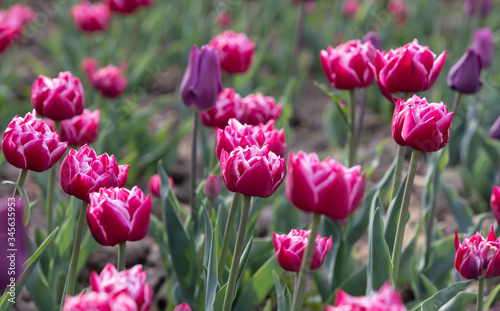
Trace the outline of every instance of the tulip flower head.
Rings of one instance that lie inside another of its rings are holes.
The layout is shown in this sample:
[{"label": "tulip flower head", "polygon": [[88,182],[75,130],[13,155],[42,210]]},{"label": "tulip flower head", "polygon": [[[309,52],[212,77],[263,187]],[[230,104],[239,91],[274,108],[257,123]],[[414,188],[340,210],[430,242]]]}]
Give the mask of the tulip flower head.
[{"label": "tulip flower head", "polygon": [[209,45],[218,51],[218,55],[220,59],[221,70],[231,74],[238,73],[243,73],[247,71],[253,61],[255,45],[244,33],[236,33],[231,30],[227,30],[216,36],[210,40]]},{"label": "tulip flower head", "polygon": [[353,310],[366,311],[370,310],[371,311],[405,311],[407,310],[401,298],[397,292],[395,292],[389,282],[386,282],[379,290],[375,292],[370,296],[353,297],[341,290],[338,290],[336,300],[335,306],[327,306],[325,311],[349,311]]},{"label": "tulip flower head", "polygon": [[463,7],[464,12],[470,16],[474,16],[476,11],[476,9],[478,6],[478,1],[480,2],[479,4],[480,14],[484,17],[486,17],[490,11],[491,5],[492,0],[465,0]]},{"label": "tulip flower head", "polygon": [[396,26],[402,27],[406,24],[407,16],[407,5],[405,1],[403,0],[390,0],[387,5],[387,8],[390,13],[394,16]]},{"label": "tulip flower head", "polygon": [[10,45],[12,43],[21,37],[22,31],[24,26],[34,21],[35,19],[35,14],[33,10],[29,7],[25,5],[21,4],[15,4],[7,10],[0,10],[0,53],[6,50]]},{"label": "tulip flower head", "polygon": [[103,3],[91,4],[87,0],[83,0],[80,4],[74,5],[71,9],[71,13],[74,22],[77,27],[82,31],[90,33],[99,32],[105,31],[108,27],[110,21],[111,13],[110,9],[107,5]]},{"label": "tulip flower head", "polygon": [[261,148],[254,146],[244,148],[238,147],[230,153],[223,150],[220,156],[220,165],[222,178],[228,190],[246,195],[265,198],[274,194],[284,180],[286,173],[285,160],[271,151],[268,145]]},{"label": "tulip flower head", "polygon": [[350,18],[354,17],[360,5],[358,0],[344,0],[342,3],[342,12],[346,17]]},{"label": "tulip flower head", "polygon": [[142,265],[137,265],[127,270],[118,272],[112,264],[107,264],[99,276],[94,270],[91,275],[90,284],[92,291],[100,293],[106,293],[112,295],[123,293],[127,294],[136,303],[138,311],[148,311],[151,305],[152,299],[152,292],[150,284],[146,280],[146,272],[142,272]]},{"label": "tulip flower head", "polygon": [[274,121],[270,121],[266,124],[259,124],[258,126],[254,126],[246,124],[242,124],[235,119],[230,119],[228,124],[224,130],[216,129],[216,135],[217,143],[216,152],[219,159],[223,150],[225,150],[228,154],[238,147],[238,146],[244,148],[252,146],[263,147],[268,146],[270,151],[281,157],[284,157],[287,146],[285,142],[285,135],[283,129],[279,130],[274,129]]},{"label": "tulip flower head", "polygon": [[369,85],[373,82],[373,75],[369,65],[373,62],[376,52],[375,47],[369,42],[362,43],[358,40],[352,40],[333,48],[330,46],[325,50],[321,50],[320,55],[321,63],[326,76],[334,88],[346,90],[365,87]]},{"label": "tulip flower head", "polygon": [[215,107],[218,95],[222,91],[220,67],[219,57],[215,49],[206,45],[202,46],[201,52],[195,44],[191,50],[188,64],[182,80],[180,89],[181,97],[185,105],[191,109],[197,112],[208,110]]},{"label": "tulip flower head", "polygon": [[[290,233],[281,235],[274,233],[273,238],[274,246],[276,253],[276,258],[280,266],[287,271],[298,272],[300,269],[303,258],[303,255],[307,245],[310,235],[310,230],[306,230],[292,229]],[[319,234],[317,234],[311,263],[310,270],[315,270],[321,267],[325,260],[332,246],[332,239],[331,235],[328,239],[326,237],[322,238]]]},{"label": "tulip flower head", "polygon": [[282,112],[283,106],[280,104],[276,104],[274,97],[266,96],[259,92],[259,93],[247,95],[242,101],[244,112],[243,116],[241,118],[241,122],[252,125],[264,124],[271,120],[278,120]]},{"label": "tulip flower head", "polygon": [[409,146],[414,149],[424,152],[434,152],[439,150],[445,146],[449,140],[451,121],[453,116],[453,112],[449,113],[447,106],[442,103],[428,103],[426,99],[415,95],[406,101],[401,98],[397,101],[392,120],[392,133],[396,143],[402,146]]},{"label": "tulip flower head", "polygon": [[203,190],[206,197],[213,199],[215,198],[221,193],[222,189],[222,184],[219,177],[217,175],[211,174],[213,175],[208,176],[205,182],[204,188]]},{"label": "tulip flower head", "polygon": [[177,307],[173,310],[176,311],[191,311],[191,310],[190,306],[186,303],[181,303],[180,305],[176,306]]},{"label": "tulip flower head", "polygon": [[133,13],[139,8],[142,6],[148,6],[150,5],[155,1],[151,0],[105,0],[111,11],[116,12],[122,14],[129,14]]},{"label": "tulip flower head", "polygon": [[355,166],[351,168],[344,167],[338,162],[330,158],[320,161],[315,153],[307,154],[301,151],[296,155],[291,152],[288,162],[288,176],[286,184],[286,197],[292,204],[302,211],[307,212],[321,214],[336,220],[342,221],[352,213],[361,201],[364,195],[365,179],[365,173],[361,174],[361,166]]},{"label": "tulip flower head", "polygon": [[159,175],[160,174],[154,174],[149,180],[148,185],[148,189],[150,194],[156,197],[160,197],[161,195],[161,179]]},{"label": "tulip flower head", "polygon": [[490,206],[493,214],[498,223],[500,224],[500,187],[498,186],[494,185],[492,191],[492,193],[490,199]]},{"label": "tulip flower head", "polygon": [[97,68],[98,64],[96,60],[92,58],[87,58],[82,61],[82,66],[88,77],[93,87],[99,91],[103,95],[110,98],[115,98],[121,95],[126,88],[128,83],[127,79],[123,76],[127,66],[122,62],[119,67],[111,65],[101,68]]},{"label": "tulip flower head", "polygon": [[486,27],[487,28],[482,28],[474,32],[473,37],[472,49],[478,54],[481,60],[481,68],[486,68],[490,67],[493,59],[494,51],[494,40],[493,35],[491,29]]},{"label": "tulip flower head", "polygon": [[114,156],[109,156],[107,153],[97,156],[94,150],[85,145],[78,150],[72,149],[64,159],[61,166],[60,177],[61,186],[64,191],[69,194],[88,203],[90,202],[89,194],[92,192],[98,192],[100,188],[119,187],[123,187],[126,182],[129,165],[118,165],[115,160]]},{"label": "tulip flower head", "polygon": [[83,85],[78,78],[73,76],[70,72],[60,72],[57,78],[52,79],[48,77],[40,75],[38,79],[33,83],[31,91],[31,97],[32,105],[39,115],[55,120],[61,120],[70,119],[82,113],[85,105]]},{"label": "tulip flower head", "polygon": [[209,110],[203,111],[200,114],[200,118],[203,124],[208,127],[215,127],[223,129],[228,125],[228,121],[232,118],[239,120],[241,120],[244,115],[245,111],[244,112],[241,96],[237,93],[231,88],[226,88],[218,95],[215,107]]},{"label": "tulip flower head", "polygon": [[217,22],[220,28],[227,28],[231,26],[233,22],[233,19],[231,14],[227,11],[221,11],[217,16]]},{"label": "tulip flower head", "polygon": [[369,41],[371,42],[375,49],[376,49],[382,52],[383,48],[381,40],[375,31],[369,31],[361,40],[362,43]]},{"label": "tulip flower head", "polygon": [[448,74],[447,83],[450,88],[458,92],[466,94],[471,94],[476,93],[480,90],[482,83],[480,80],[481,62],[481,58],[473,49],[469,48],[463,56],[459,59],[457,63],[453,65]]},{"label": "tulip flower head", "polygon": [[6,160],[12,165],[21,169],[42,172],[49,169],[59,160],[66,150],[68,143],[62,142],[58,132],[53,132],[47,124],[42,119],[37,119],[35,111],[31,113],[27,113],[24,118],[17,116],[11,121],[3,135],[1,146],[3,152]]},{"label": "tulip flower head", "polygon": [[118,293],[113,295],[102,292],[86,292],[74,297],[66,296],[62,311],[87,311],[91,310],[100,311],[139,311],[137,305],[133,299],[125,293]]},{"label": "tulip flower head", "polygon": [[461,245],[460,242],[457,231],[455,235],[455,248],[456,252],[455,259],[455,267],[464,278],[478,280],[482,278],[490,278],[500,276],[500,240],[495,237],[493,225],[487,239],[483,238],[480,232],[478,232],[469,239],[465,235]]},{"label": "tulip flower head", "polygon": [[87,109],[84,109],[83,113],[74,117],[71,119],[63,120],[61,123],[61,135],[62,141],[66,141],[70,145],[81,146],[85,144],[90,144],[96,141],[98,135],[98,131],[100,120],[100,110],[91,111]]}]

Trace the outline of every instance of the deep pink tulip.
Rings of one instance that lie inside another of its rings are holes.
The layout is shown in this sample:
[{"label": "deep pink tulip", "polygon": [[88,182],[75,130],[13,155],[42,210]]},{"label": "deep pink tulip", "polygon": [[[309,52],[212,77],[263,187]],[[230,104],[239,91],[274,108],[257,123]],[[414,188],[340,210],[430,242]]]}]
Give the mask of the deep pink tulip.
[{"label": "deep pink tulip", "polygon": [[241,96],[237,93],[231,88],[225,88],[218,96],[215,107],[209,110],[203,111],[200,114],[200,118],[203,124],[208,127],[215,127],[223,129],[227,126],[229,120],[233,118],[241,120],[244,114],[244,111]]},{"label": "deep pink tulip", "polygon": [[267,145],[270,151],[283,158],[285,154],[287,146],[285,142],[285,138],[284,129],[278,130],[274,129],[274,121],[270,121],[266,124],[259,124],[258,126],[254,126],[246,124],[241,124],[237,119],[230,119],[225,129],[223,130],[216,128],[216,134],[217,142],[216,153],[219,158],[223,150],[230,153],[239,146],[243,148],[252,146],[263,147]]},{"label": "deep pink tulip", "polygon": [[0,22],[0,53],[4,52],[10,45],[12,43],[19,37],[21,29],[18,25],[14,25],[1,21]]},{"label": "deep pink tulip", "polygon": [[99,91],[103,95],[110,98],[115,98],[121,95],[126,88],[128,83],[127,79],[124,76],[124,72],[127,66],[123,63],[118,67],[111,65],[101,68],[97,68],[98,64],[97,60],[90,58],[85,58],[82,62],[82,67],[86,73],[93,87]]},{"label": "deep pink tulip", "polygon": [[358,0],[344,0],[342,3],[342,12],[346,17],[350,18],[354,17],[360,5]]},{"label": "deep pink tulip", "polygon": [[1,19],[6,18],[10,23],[17,24],[24,26],[31,23],[35,21],[36,17],[34,10],[30,7],[26,5],[22,4],[15,4],[9,8],[6,12],[6,17],[2,16]]},{"label": "deep pink tulip", "polygon": [[390,283],[386,282],[379,290],[375,292],[370,296],[353,297],[341,290],[338,290],[336,300],[335,306],[327,306],[325,311],[389,311],[405,311],[407,310],[401,298],[397,292],[395,292]]},{"label": "deep pink tulip", "polygon": [[88,203],[90,202],[89,195],[92,192],[97,192],[100,188],[119,187],[123,187],[126,182],[129,165],[118,165],[115,160],[114,156],[109,156],[107,153],[97,156],[94,150],[85,145],[78,150],[72,149],[64,159],[61,166],[60,177],[61,186],[64,191],[69,194]]},{"label": "deep pink tulip", "polygon": [[232,16],[229,12],[225,11],[221,11],[217,16],[217,22],[220,28],[227,28],[231,26],[233,22],[233,20]]},{"label": "deep pink tulip", "polygon": [[414,41],[409,43],[402,47],[383,53],[377,51],[374,63],[371,67],[375,76],[375,80],[383,95],[393,102],[395,102],[390,93],[415,93],[424,91],[430,88],[434,83],[442,69],[446,58],[446,51],[443,51],[438,57],[426,46],[421,46],[416,38]]},{"label": "deep pink tulip", "polygon": [[61,120],[70,119],[82,113],[85,105],[84,93],[83,86],[79,79],[68,72],[60,72],[57,78],[52,79],[48,77],[40,75],[38,79],[33,83],[31,91],[31,98],[32,104],[39,115],[55,120]]},{"label": "deep pink tulip", "polygon": [[259,92],[255,94],[250,94],[243,98],[242,101],[244,112],[241,122],[246,124],[257,125],[261,123],[265,124],[266,123],[271,120],[278,120],[282,112],[283,107],[281,104],[277,104],[274,98],[270,96],[265,96]]},{"label": "deep pink tulip", "polygon": [[327,49],[320,52],[320,59],[326,76],[334,88],[339,89],[345,89],[345,90],[365,87],[369,85],[373,82],[373,74],[369,65],[373,62],[376,52],[375,47],[369,42],[362,43],[358,40],[352,40],[333,48],[330,45]]},{"label": "deep pink tulip", "polygon": [[212,199],[215,198],[221,193],[222,189],[222,184],[219,177],[217,175],[211,174],[213,175],[208,176],[205,182],[204,189],[203,189],[205,196]]},{"label": "deep pink tulip", "polygon": [[91,275],[90,284],[92,291],[112,294],[125,293],[133,299],[137,305],[139,311],[148,311],[151,305],[152,299],[152,292],[150,284],[146,280],[146,272],[142,272],[142,265],[137,265],[127,270],[119,272],[117,270],[112,264],[107,264],[99,276],[94,270]]},{"label": "deep pink tulip", "polygon": [[134,300],[125,293],[118,293],[113,295],[102,292],[86,292],[74,297],[66,296],[62,311],[139,311]]},{"label": "deep pink tulip", "polygon": [[146,196],[136,185],[130,190],[123,188],[102,188],[97,192],[93,192],[89,194],[90,202],[87,212],[87,220],[91,233],[97,242],[104,246],[114,246],[120,243],[128,241],[137,241],[143,239],[148,233],[150,223],[151,205],[150,195]]},{"label": "deep pink tulip", "polygon": [[219,58],[215,49],[207,45],[202,46],[201,52],[195,44],[191,50],[188,64],[181,83],[180,90],[181,97],[185,105],[191,109],[197,112],[208,110],[214,108],[219,94],[222,90],[220,67],[220,63]]},{"label": "deep pink tulip", "polygon": [[87,109],[84,109],[83,113],[74,117],[71,119],[63,120],[61,123],[61,135],[62,141],[66,141],[70,145],[81,146],[85,144],[89,144],[93,143],[97,139],[100,120],[100,110],[91,111]]},{"label": "deep pink tulip", "polygon": [[463,243],[461,245],[457,231],[455,237],[455,248],[456,252],[455,259],[455,267],[464,278],[478,280],[482,278],[490,278],[500,276],[500,240],[496,238],[494,231],[492,226],[487,239],[483,238],[480,232],[478,232],[469,239],[464,235]]},{"label": "deep pink tulip", "polygon": [[148,189],[150,194],[156,197],[160,197],[161,195],[161,179],[159,175],[158,174],[154,174],[149,180],[148,185]]},{"label": "deep pink tulip", "polygon": [[500,224],[500,187],[495,185],[494,184],[492,191],[492,193],[490,199],[490,206],[493,214],[499,224]]},{"label": "deep pink tulip", "polygon": [[[292,229],[289,234],[279,235],[275,233],[273,235],[274,246],[276,253],[276,258],[280,266],[287,271],[298,272],[300,269],[303,258],[303,255],[309,239],[310,234],[310,230],[306,230]],[[318,233],[317,235],[311,263],[310,270],[315,270],[321,267],[325,260],[332,246],[332,239],[331,235],[328,239],[326,237],[322,238]]]},{"label": "deep pink tulip", "polygon": [[175,311],[191,311],[191,310],[190,306],[186,303],[182,303],[178,305],[174,310]]},{"label": "deep pink tulip", "polygon": [[387,8],[390,13],[394,16],[395,20],[395,25],[399,27],[401,27],[405,25],[407,20],[408,12],[407,7],[407,3],[403,0],[390,0],[387,5]]},{"label": "deep pink tulip", "polygon": [[66,150],[68,143],[62,142],[58,132],[53,132],[47,124],[41,119],[37,119],[35,111],[31,113],[27,113],[24,118],[17,116],[12,120],[3,135],[1,146],[3,152],[6,160],[12,165],[21,169],[42,172],[49,169],[59,160]]},{"label": "deep pink tulip", "polygon": [[150,5],[153,1],[147,0],[105,0],[111,11],[123,14],[127,14],[134,13],[138,8],[142,6],[146,6]]},{"label": "deep pink tulip", "polygon": [[226,186],[230,191],[240,193],[249,196],[261,197],[265,198],[271,196],[279,187],[285,178],[286,170],[285,160],[270,151],[269,145],[261,148],[254,146],[244,148],[238,147],[229,154],[223,149],[220,158],[220,165],[222,178]]},{"label": "deep pink tulip", "polygon": [[301,151],[296,155],[290,154],[288,162],[288,176],[286,184],[286,197],[296,207],[305,212],[309,212],[321,214],[333,219],[342,221],[352,213],[361,201],[364,195],[365,179],[365,173],[361,174],[361,168],[359,165],[351,168],[344,167],[338,162],[332,159],[328,158],[320,162],[316,153],[307,154]]},{"label": "deep pink tulip", "polygon": [[4,51],[16,40],[21,37],[22,31],[24,26],[31,23],[35,20],[35,14],[33,10],[28,6],[21,4],[16,4],[6,10],[0,10],[0,54]]},{"label": "deep pink tulip", "polygon": [[83,0],[80,4],[74,5],[71,9],[71,13],[75,24],[80,30],[91,33],[105,31],[108,27],[110,20],[111,16],[111,12],[109,8],[106,4],[102,3],[92,4],[85,0]]},{"label": "deep pink tulip", "polygon": [[493,60],[494,52],[494,40],[492,32],[490,28],[486,27],[477,30],[474,32],[473,37],[472,49],[480,56],[481,62],[481,68],[485,68],[490,67]]},{"label": "deep pink tulip", "polygon": [[451,120],[453,116],[453,112],[449,113],[447,106],[442,103],[428,103],[426,99],[415,95],[405,102],[404,99],[398,99],[394,112],[392,122],[392,133],[396,143],[402,146],[409,146],[414,149],[424,152],[434,152],[439,150],[445,146],[449,140]]},{"label": "deep pink tulip", "polygon": [[228,73],[243,73],[247,71],[253,61],[255,45],[244,33],[236,33],[231,30],[227,30],[216,36],[210,40],[209,45],[217,50],[220,59],[221,69]]}]

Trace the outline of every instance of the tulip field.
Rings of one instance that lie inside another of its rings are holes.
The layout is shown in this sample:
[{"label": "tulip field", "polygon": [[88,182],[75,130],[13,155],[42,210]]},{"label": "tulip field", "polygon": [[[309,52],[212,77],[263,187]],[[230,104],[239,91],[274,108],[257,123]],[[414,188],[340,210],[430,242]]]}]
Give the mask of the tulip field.
[{"label": "tulip field", "polygon": [[365,311],[500,310],[500,59],[497,55],[500,38],[500,3],[489,0],[171,0],[0,0],[0,126],[3,130],[0,159],[0,311],[255,311]]}]

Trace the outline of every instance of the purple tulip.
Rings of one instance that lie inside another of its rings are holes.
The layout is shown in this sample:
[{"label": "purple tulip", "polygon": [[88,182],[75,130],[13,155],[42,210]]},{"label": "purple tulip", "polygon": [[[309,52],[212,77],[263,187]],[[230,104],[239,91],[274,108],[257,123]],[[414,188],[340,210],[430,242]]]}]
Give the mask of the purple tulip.
[{"label": "purple tulip", "polygon": [[370,31],[362,38],[361,42],[364,43],[368,41],[370,41],[375,48],[380,51],[384,50],[383,49],[382,43],[380,39],[375,31]]},{"label": "purple tulip", "polygon": [[494,48],[493,35],[490,28],[482,28],[474,32],[473,37],[472,49],[478,54],[481,60],[481,68],[486,68],[490,66],[493,60]]},{"label": "purple tulip", "polygon": [[222,89],[220,67],[220,63],[217,52],[214,48],[206,45],[201,47],[201,53],[195,44],[191,50],[188,64],[180,88],[181,97],[185,105],[196,112],[208,110],[214,108],[216,104],[217,98]]},{"label": "purple tulip", "polygon": [[500,115],[490,129],[489,134],[491,138],[495,139],[500,140]]},{"label": "purple tulip", "polygon": [[481,1],[480,6],[480,10],[482,17],[487,16],[490,10],[491,4],[491,0],[465,0],[463,7],[463,9],[469,16],[473,16],[475,13],[478,1]]},{"label": "purple tulip", "polygon": [[463,93],[470,94],[477,93],[480,89],[483,83],[480,81],[481,61],[480,56],[472,49],[469,48],[461,58],[453,65],[448,74],[447,81],[448,86],[452,89],[458,92]]}]

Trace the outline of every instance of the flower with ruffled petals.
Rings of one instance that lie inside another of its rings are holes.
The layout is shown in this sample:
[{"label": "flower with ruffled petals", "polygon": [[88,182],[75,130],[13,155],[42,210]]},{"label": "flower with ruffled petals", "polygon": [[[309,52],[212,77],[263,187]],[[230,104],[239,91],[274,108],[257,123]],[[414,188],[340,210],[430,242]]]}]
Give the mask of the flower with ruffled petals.
[{"label": "flower with ruffled petals", "polygon": [[87,109],[84,109],[83,113],[74,117],[71,119],[63,120],[61,123],[61,135],[62,141],[66,141],[71,145],[81,146],[85,144],[89,144],[93,143],[97,139],[100,120],[100,110],[91,111]]},{"label": "flower with ruffled petals", "polygon": [[110,98],[115,98],[121,95],[126,88],[128,83],[127,79],[124,77],[124,73],[126,66],[123,62],[118,66],[109,65],[102,68],[97,68],[98,66],[97,60],[91,58],[87,58],[82,61],[82,66],[88,77],[93,87],[99,91],[103,95]]},{"label": "flower with ruffled petals", "polygon": [[181,303],[181,304],[177,306],[174,310],[175,311],[191,311],[191,310],[190,306],[186,303]]},{"label": "flower with ruffled petals", "polygon": [[264,124],[271,120],[278,120],[282,112],[283,106],[280,104],[276,104],[276,100],[270,96],[266,96],[259,92],[255,94],[250,94],[245,97],[242,101],[244,113],[240,121],[247,124],[253,125]]},{"label": "flower with ruffled petals", "polygon": [[118,293],[113,295],[106,293],[90,292],[86,292],[74,297],[66,296],[62,311],[139,311],[135,302],[132,298],[125,293]]},{"label": "flower with ruffled petals", "polygon": [[218,96],[215,107],[209,110],[203,111],[200,114],[200,118],[203,124],[208,127],[215,127],[223,129],[227,126],[229,120],[233,118],[241,120],[245,112],[243,106],[241,96],[237,93],[231,88],[225,88]]},{"label": "flower with ruffled petals", "polygon": [[110,21],[111,13],[110,9],[106,4],[102,3],[92,4],[85,0],[83,0],[80,4],[74,5],[71,9],[71,13],[75,24],[80,30],[91,33],[96,32],[105,31],[108,27]]},{"label": "flower with ruffled petals", "polygon": [[243,33],[236,33],[231,30],[227,30],[216,36],[210,40],[209,45],[217,50],[220,59],[221,69],[228,73],[243,73],[247,71],[250,66],[254,56],[255,44]]}]

